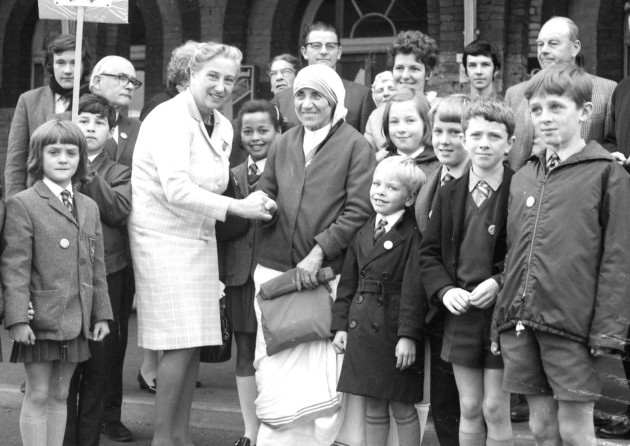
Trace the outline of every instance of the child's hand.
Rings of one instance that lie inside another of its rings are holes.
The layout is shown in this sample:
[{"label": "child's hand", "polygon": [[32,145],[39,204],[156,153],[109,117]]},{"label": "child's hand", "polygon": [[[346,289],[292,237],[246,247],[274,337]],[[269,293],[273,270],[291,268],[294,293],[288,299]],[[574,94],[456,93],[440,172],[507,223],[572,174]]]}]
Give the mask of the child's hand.
[{"label": "child's hand", "polygon": [[497,294],[499,290],[499,285],[494,279],[490,278],[479,284],[470,294],[470,304],[478,308],[483,309],[490,307],[496,300]]},{"label": "child's hand", "polygon": [[32,302],[29,301],[28,306],[27,316],[29,321],[33,320],[35,313],[33,307]]},{"label": "child's hand", "polygon": [[590,350],[591,355],[596,358],[611,354],[613,349],[601,347],[591,347]]},{"label": "child's hand", "polygon": [[616,151],[618,152],[612,152],[611,154],[616,160],[622,166],[628,162],[628,158],[627,160],[626,157],[623,153]]},{"label": "child's hand", "polygon": [[494,341],[492,341],[491,344],[491,353],[496,356],[500,356],[501,354],[500,348],[498,342]]},{"label": "child's hand", "polygon": [[94,328],[92,334],[90,332],[91,340],[96,341],[101,341],[110,333],[108,321],[99,321],[94,324]]},{"label": "child's hand", "polygon": [[345,353],[347,340],[347,332],[345,331],[337,331],[333,340],[332,343],[334,349],[337,354],[341,354]]},{"label": "child's hand", "polygon": [[9,336],[13,341],[27,345],[34,345],[36,338],[31,328],[28,324],[24,323],[20,323],[12,326],[10,328]]},{"label": "child's hand", "polygon": [[415,343],[411,338],[401,337],[398,342],[395,351],[395,355],[397,358],[396,368],[402,371],[408,368],[413,365],[416,359],[416,347]]},{"label": "child's hand", "polygon": [[460,288],[450,288],[444,295],[442,300],[447,309],[453,314],[458,315],[465,313],[469,309],[470,305],[470,293]]}]

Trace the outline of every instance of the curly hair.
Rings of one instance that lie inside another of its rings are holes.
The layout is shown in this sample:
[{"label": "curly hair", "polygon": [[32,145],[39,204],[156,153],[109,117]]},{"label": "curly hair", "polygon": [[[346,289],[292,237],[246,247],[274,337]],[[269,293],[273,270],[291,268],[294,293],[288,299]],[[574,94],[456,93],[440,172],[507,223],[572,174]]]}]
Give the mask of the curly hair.
[{"label": "curly hair", "polygon": [[428,74],[432,73],[438,61],[438,56],[439,50],[435,40],[419,31],[409,30],[400,32],[397,36],[393,46],[389,51],[389,66],[393,67],[396,55],[401,54],[406,55],[413,54],[418,62],[422,62]]}]

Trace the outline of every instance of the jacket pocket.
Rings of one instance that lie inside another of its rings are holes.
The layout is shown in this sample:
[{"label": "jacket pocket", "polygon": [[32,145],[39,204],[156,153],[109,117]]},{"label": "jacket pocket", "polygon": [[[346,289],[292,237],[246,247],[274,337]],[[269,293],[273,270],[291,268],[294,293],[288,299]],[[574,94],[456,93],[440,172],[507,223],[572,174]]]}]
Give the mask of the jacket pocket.
[{"label": "jacket pocket", "polygon": [[61,290],[31,290],[30,294],[34,312],[34,317],[29,323],[34,331],[55,331],[59,326],[65,304],[62,299],[62,294]]}]

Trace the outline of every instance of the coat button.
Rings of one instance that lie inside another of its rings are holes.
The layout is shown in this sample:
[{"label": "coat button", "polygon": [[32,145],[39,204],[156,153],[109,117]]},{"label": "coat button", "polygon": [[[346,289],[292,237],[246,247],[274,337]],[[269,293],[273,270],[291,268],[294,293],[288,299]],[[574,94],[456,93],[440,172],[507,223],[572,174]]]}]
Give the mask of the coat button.
[{"label": "coat button", "polygon": [[206,236],[210,236],[210,231],[208,230],[204,230],[203,234]]},{"label": "coat button", "polygon": [[354,320],[352,320],[349,325],[350,328],[353,329],[357,326],[357,322]]},{"label": "coat button", "polygon": [[383,298],[381,297],[376,300],[376,304],[379,306],[382,306],[383,304]]},{"label": "coat button", "polygon": [[364,299],[362,295],[360,295],[359,297],[358,295],[357,302],[359,304],[361,304],[362,303]]},{"label": "coat button", "polygon": [[379,325],[377,324],[372,324],[371,331],[375,333],[379,331]]},{"label": "coat button", "polygon": [[222,159],[218,156],[217,156],[213,159],[217,162],[218,162]]},{"label": "coat button", "polygon": [[382,280],[388,280],[389,278],[389,277],[388,273],[382,273],[382,277],[381,275]]},{"label": "coat button", "polygon": [[367,273],[366,272],[365,270],[361,270],[359,274],[361,278],[365,278]]},{"label": "coat button", "polygon": [[86,260],[83,258],[81,258],[80,261],[80,265],[84,265],[86,264]]},{"label": "coat button", "polygon": [[222,182],[220,181],[219,180],[216,184],[217,187],[221,187],[222,186]]}]

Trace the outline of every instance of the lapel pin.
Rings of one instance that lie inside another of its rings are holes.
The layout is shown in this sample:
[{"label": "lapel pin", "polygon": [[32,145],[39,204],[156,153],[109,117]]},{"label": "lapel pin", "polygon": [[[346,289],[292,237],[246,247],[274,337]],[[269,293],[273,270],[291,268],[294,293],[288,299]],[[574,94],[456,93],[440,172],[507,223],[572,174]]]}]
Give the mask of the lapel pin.
[{"label": "lapel pin", "polygon": [[68,248],[70,244],[69,240],[64,238],[60,240],[60,244],[61,248],[66,249]]},{"label": "lapel pin", "polygon": [[120,137],[123,139],[127,139],[128,137],[128,135],[124,132],[120,132]]},{"label": "lapel pin", "polygon": [[529,196],[526,201],[526,206],[530,208],[535,204],[535,198],[533,196]]},{"label": "lapel pin", "polygon": [[488,232],[490,235],[494,235],[495,233],[495,225],[490,225],[488,228]]},{"label": "lapel pin", "polygon": [[393,248],[393,244],[392,241],[388,240],[386,241],[385,241],[383,245],[385,249],[389,250]]}]

